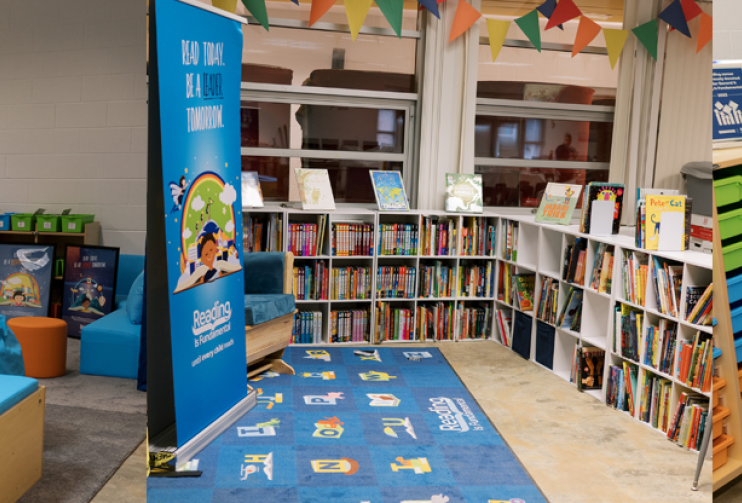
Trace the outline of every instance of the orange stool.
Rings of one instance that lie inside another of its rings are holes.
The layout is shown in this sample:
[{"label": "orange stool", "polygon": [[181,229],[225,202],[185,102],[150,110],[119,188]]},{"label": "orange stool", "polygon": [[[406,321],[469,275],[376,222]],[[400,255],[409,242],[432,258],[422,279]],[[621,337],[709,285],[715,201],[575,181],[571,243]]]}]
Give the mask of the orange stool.
[{"label": "orange stool", "polygon": [[15,334],[21,346],[22,350],[26,376],[36,378],[45,378],[63,376],[66,371],[67,341],[68,326],[66,322],[60,319],[41,317],[22,317],[8,320],[7,325]]}]

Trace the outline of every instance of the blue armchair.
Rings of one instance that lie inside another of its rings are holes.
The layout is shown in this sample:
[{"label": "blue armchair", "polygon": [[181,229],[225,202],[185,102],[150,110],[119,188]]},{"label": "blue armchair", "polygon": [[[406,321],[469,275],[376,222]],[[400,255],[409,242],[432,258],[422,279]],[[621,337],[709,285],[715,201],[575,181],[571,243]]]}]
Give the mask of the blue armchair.
[{"label": "blue armchair", "polygon": [[[132,255],[120,255],[115,296],[115,311],[83,328],[81,336],[80,374],[118,377],[136,379],[138,372],[141,329],[141,295],[136,288],[132,289],[136,282],[141,290],[140,277],[144,267],[144,256]],[[130,292],[136,292],[135,298],[129,299]],[[135,313],[139,312],[138,321]]]}]

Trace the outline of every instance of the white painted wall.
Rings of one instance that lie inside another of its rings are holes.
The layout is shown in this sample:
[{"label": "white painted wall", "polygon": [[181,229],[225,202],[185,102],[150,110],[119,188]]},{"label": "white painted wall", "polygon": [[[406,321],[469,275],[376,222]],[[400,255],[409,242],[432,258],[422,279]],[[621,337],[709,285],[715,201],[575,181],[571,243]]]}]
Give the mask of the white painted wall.
[{"label": "white painted wall", "polygon": [[102,244],[121,247],[122,253],[143,254],[146,223],[147,90],[146,85],[146,0],[0,0],[0,209],[13,212],[32,211],[42,206],[48,213],[70,208],[77,213],[94,213],[102,225]]},{"label": "white painted wall", "polygon": [[714,0],[713,5],[713,60],[732,59],[742,59],[742,3],[738,0]]}]

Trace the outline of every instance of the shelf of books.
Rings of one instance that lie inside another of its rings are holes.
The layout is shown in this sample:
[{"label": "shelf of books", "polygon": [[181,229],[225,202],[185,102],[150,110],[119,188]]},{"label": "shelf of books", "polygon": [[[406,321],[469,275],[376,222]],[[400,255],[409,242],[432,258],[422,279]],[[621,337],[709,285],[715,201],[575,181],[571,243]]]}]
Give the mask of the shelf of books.
[{"label": "shelf of books", "polygon": [[559,226],[534,222],[534,216],[514,216],[500,217],[497,235],[502,238],[497,247],[496,290],[493,339],[524,357],[553,372],[589,395],[637,419],[687,449],[697,451],[700,445],[711,396],[712,362],[711,296],[712,292],[712,256],[695,251],[675,252],[646,251],[635,247],[632,235],[593,236],[579,232],[579,225]]}]

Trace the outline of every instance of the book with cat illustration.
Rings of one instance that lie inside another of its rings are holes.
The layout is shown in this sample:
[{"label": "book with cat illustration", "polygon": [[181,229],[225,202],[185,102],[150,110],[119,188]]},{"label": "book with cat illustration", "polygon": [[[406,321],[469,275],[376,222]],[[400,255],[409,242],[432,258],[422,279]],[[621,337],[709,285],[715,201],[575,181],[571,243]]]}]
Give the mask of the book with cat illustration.
[{"label": "book with cat illustration", "polygon": [[603,368],[605,357],[605,350],[594,347],[581,347],[579,351],[580,364],[579,375],[577,386],[579,390],[601,389],[603,382]]}]

